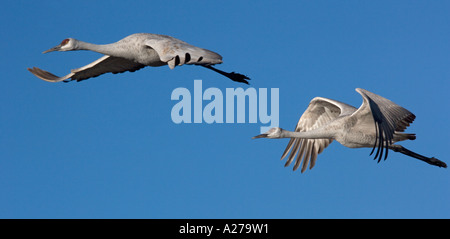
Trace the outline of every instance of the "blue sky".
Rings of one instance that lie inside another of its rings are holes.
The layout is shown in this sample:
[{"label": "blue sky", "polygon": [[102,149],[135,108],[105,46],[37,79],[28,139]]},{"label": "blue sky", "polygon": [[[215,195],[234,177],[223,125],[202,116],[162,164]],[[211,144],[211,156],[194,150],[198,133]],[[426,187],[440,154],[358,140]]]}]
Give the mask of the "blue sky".
[{"label": "blue sky", "polygon": [[2,56],[0,60],[3,88],[0,101],[0,218],[450,218],[450,175],[448,169],[438,168],[394,152],[390,153],[387,161],[378,163],[369,156],[370,149],[350,149],[334,142],[320,155],[314,169],[301,174],[279,160],[289,139],[251,140],[252,136],[259,134],[260,124],[174,124],[171,119],[171,111],[176,102],[170,99],[173,90],[181,86],[193,91],[195,79],[201,79],[204,89],[215,87],[225,92],[225,88],[248,87],[197,66],[146,68],[136,72],[114,75],[108,74],[79,83],[47,83],[33,76],[25,68],[36,66],[61,76],[100,57],[96,52],[60,52],[45,54],[40,53],[60,43],[64,38],[71,37],[94,43],[112,43],[132,33],[145,32],[171,35],[195,45],[221,53],[224,63],[217,68],[248,74],[252,79],[250,88],[279,88],[280,126],[292,130],[311,99],[316,96],[332,98],[359,107],[363,99],[353,89],[360,87],[381,95],[412,111],[417,117],[407,132],[417,133],[417,140],[403,143],[405,147],[422,154],[436,157],[448,163],[448,99],[450,71],[450,1],[229,1],[222,3],[215,1],[60,1],[6,1],[0,11]]}]

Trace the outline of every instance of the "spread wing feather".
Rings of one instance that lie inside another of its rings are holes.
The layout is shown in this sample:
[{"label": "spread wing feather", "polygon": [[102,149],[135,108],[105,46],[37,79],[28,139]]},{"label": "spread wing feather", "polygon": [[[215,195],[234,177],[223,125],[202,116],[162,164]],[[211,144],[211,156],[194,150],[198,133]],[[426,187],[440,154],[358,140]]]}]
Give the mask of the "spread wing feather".
[{"label": "spread wing feather", "polygon": [[[315,97],[310,103],[308,107],[299,120],[295,129],[295,132],[303,132],[320,128],[341,116],[351,114],[357,109],[347,104],[337,101],[320,97]],[[295,159],[293,170],[297,170],[301,165],[301,172],[303,173],[307,168],[309,163],[310,170],[314,167],[318,156],[333,140],[331,139],[311,139],[291,138],[281,158],[282,161],[287,156],[287,160],[285,166],[289,166],[293,161]]]},{"label": "spread wing feather", "polygon": [[73,80],[80,81],[95,77],[107,73],[113,73],[113,74],[126,72],[127,71],[133,72],[142,68],[146,66],[123,58],[105,55],[97,60],[87,65],[80,68],[75,69],[65,76],[59,77],[49,72],[43,70],[36,67],[28,68],[29,71],[40,79],[51,82],[58,82],[63,81],[67,82]]},{"label": "spread wing feather", "polygon": [[375,158],[380,162],[384,155],[384,160],[386,160],[388,153],[388,148],[393,142],[394,137],[397,132],[402,132],[415,120],[415,115],[406,109],[383,97],[363,89],[357,87],[356,91],[361,94],[363,98],[363,102],[361,106],[353,115],[359,117],[362,115],[366,116],[366,119],[360,119],[375,123],[376,137],[376,141],[372,150],[371,155],[376,151]]}]

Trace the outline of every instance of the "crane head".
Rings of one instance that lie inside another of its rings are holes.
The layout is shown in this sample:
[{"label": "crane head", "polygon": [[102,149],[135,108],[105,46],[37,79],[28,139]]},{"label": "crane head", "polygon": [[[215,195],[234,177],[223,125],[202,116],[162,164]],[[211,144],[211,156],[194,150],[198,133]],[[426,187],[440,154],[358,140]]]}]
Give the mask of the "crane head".
[{"label": "crane head", "polygon": [[255,136],[251,139],[264,138],[282,138],[281,132],[282,134],[283,129],[282,129],[278,127],[275,127],[270,129],[266,133]]},{"label": "crane head", "polygon": [[66,39],[65,39],[58,45],[43,52],[44,53],[46,53],[54,51],[67,51],[74,50],[75,48],[75,42],[76,40],[72,38],[68,38]]}]

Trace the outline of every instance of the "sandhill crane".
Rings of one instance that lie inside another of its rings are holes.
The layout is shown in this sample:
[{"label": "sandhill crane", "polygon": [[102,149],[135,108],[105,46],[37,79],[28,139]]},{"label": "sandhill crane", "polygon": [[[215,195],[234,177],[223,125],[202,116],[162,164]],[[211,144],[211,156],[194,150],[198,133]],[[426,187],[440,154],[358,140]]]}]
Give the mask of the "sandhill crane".
[{"label": "sandhill crane", "polygon": [[155,67],[160,66],[167,65],[172,69],[178,66],[185,64],[199,65],[212,70],[229,78],[234,81],[240,82],[248,84],[249,77],[235,72],[227,73],[212,67],[213,65],[222,63],[222,58],[218,53],[191,45],[185,42],[169,36],[156,34],[144,33],[137,33],[126,37],[115,43],[103,45],[99,45],[85,42],[71,38],[64,39],[60,44],[50,49],[43,52],[84,50],[88,50],[100,53],[106,55],[99,59],[83,67],[73,70],[65,76],[59,77],[53,74],[35,67],[27,69],[40,79],[51,82],[58,82],[62,81],[67,82],[73,80],[80,81],[106,73],[120,73],[128,71],[133,72],[147,66],[151,66]]},{"label": "sandhill crane", "polygon": [[296,161],[293,170],[297,170],[303,160],[301,171],[302,173],[306,170],[309,161],[311,170],[314,166],[318,155],[334,140],[349,148],[361,148],[365,147],[372,148],[371,156],[377,148],[375,157],[379,163],[383,156],[384,149],[384,160],[386,160],[388,153],[388,149],[410,156],[439,167],[448,167],[445,163],[433,157],[431,158],[420,155],[411,151],[400,145],[394,143],[405,140],[415,140],[415,134],[410,134],[402,133],[409,125],[415,119],[415,115],[402,107],[385,98],[363,89],[357,88],[356,91],[362,95],[363,102],[359,109],[344,103],[335,100],[319,97],[314,98],[310,103],[308,107],[299,120],[294,132],[285,130],[278,127],[272,128],[265,133],[252,138],[291,138],[281,158],[282,161],[289,153],[292,149],[285,166],[289,166],[296,156]]}]

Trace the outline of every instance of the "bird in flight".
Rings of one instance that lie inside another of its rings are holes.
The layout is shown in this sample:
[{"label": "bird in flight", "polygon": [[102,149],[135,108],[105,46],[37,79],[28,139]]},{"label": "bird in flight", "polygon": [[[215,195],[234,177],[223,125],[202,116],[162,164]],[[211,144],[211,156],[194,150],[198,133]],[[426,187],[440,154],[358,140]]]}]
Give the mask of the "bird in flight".
[{"label": "bird in flight", "polygon": [[50,49],[43,52],[84,50],[88,50],[104,54],[101,58],[85,66],[73,70],[67,75],[60,77],[36,67],[28,68],[29,71],[40,79],[51,82],[56,82],[81,81],[110,72],[115,74],[128,71],[133,72],[147,66],[157,67],[167,65],[172,69],[183,64],[194,65],[198,65],[214,71],[234,81],[247,84],[250,79],[246,76],[235,72],[228,73],[220,70],[213,67],[213,65],[222,63],[222,57],[218,54],[212,51],[194,46],[175,38],[164,35],[145,33],[137,33],[126,37],[119,41],[114,43],[102,45],[94,44],[85,42],[71,38],[64,39],[60,44]]},{"label": "bird in flight", "polygon": [[334,140],[347,147],[352,148],[372,148],[371,156],[376,151],[375,157],[379,163],[383,157],[385,161],[388,155],[388,150],[401,153],[439,167],[448,167],[445,163],[433,157],[428,157],[415,153],[396,143],[400,141],[417,139],[415,134],[403,133],[406,128],[413,122],[416,116],[406,109],[383,97],[363,89],[357,88],[356,91],[362,95],[363,101],[362,105],[358,109],[350,105],[334,100],[321,97],[317,97],[312,100],[308,107],[299,120],[294,132],[282,129],[278,127],[272,128],[265,133],[252,138],[270,138],[274,139],[283,138],[291,138],[281,158],[281,160],[288,156],[285,166],[289,166],[295,157],[295,162],[293,170],[297,170],[301,166],[302,174],[307,168],[309,163],[310,170],[314,167],[318,155]]}]

